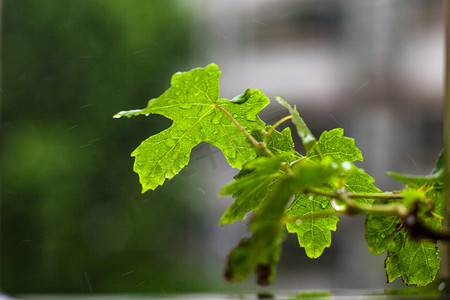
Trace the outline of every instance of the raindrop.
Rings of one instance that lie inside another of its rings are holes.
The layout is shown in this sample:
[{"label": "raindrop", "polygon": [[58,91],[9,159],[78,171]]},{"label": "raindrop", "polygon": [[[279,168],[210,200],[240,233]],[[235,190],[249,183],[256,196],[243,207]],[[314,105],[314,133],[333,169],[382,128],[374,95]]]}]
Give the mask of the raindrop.
[{"label": "raindrop", "polygon": [[337,212],[345,210],[345,205],[342,205],[338,203],[337,202],[335,199],[331,199],[331,201],[330,201],[332,206]]},{"label": "raindrop", "polygon": [[150,114],[151,113],[147,113],[146,115],[145,113],[145,116],[149,116]]},{"label": "raindrop", "polygon": [[310,196],[307,198],[311,201],[315,198],[312,196]]},{"label": "raindrop", "polygon": [[233,118],[235,118],[235,120],[238,116],[238,114],[233,114]]},{"label": "raindrop", "polygon": [[179,108],[187,110],[192,108],[192,105],[190,104],[184,104],[179,106],[181,107]]},{"label": "raindrop", "polygon": [[298,219],[295,221],[296,226],[297,225],[301,225],[302,224],[302,220]]},{"label": "raindrop", "polygon": [[112,117],[117,119],[122,117],[121,116],[121,115],[117,114]]},{"label": "raindrop", "polygon": [[385,238],[385,234],[382,234],[380,235],[383,240]]},{"label": "raindrop", "polygon": [[346,161],[341,164],[341,165],[343,169],[348,171],[349,170],[351,169],[351,163],[347,161]]}]

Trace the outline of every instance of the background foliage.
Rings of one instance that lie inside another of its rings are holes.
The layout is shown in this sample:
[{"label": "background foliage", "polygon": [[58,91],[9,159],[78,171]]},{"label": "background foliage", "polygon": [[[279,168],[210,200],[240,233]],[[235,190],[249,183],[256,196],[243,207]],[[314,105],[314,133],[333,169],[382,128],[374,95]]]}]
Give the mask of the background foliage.
[{"label": "background foliage", "polygon": [[[58,292],[171,291],[197,288],[204,277],[194,275],[197,268],[186,268],[186,252],[184,248],[190,237],[184,233],[197,222],[186,217],[191,209],[173,188],[143,197],[131,171],[133,160],[127,158],[140,139],[158,131],[169,124],[162,117],[148,121],[138,117],[132,121],[113,120],[112,115],[123,107],[140,106],[153,94],[161,93],[167,86],[167,80],[174,71],[185,68],[188,55],[188,19],[173,1],[77,1],[29,0],[25,1],[7,0],[3,2],[3,61],[1,170],[2,178],[1,201],[1,286],[4,291],[17,293]],[[166,218],[175,218],[177,223],[165,222]],[[150,197],[165,201],[147,201]]]}]

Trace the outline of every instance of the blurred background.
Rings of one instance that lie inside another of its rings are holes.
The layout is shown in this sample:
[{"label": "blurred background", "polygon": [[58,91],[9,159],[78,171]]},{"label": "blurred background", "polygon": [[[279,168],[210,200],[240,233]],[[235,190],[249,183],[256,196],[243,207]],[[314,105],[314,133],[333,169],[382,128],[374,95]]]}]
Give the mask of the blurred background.
[{"label": "blurred background", "polygon": [[[149,99],[158,96],[168,88],[171,74],[216,62],[222,70],[221,97],[230,99],[248,88],[261,89],[270,99],[279,94],[295,105],[318,138],[321,131],[343,126],[346,135],[354,138],[366,159],[359,165],[375,178],[377,186],[388,191],[402,186],[383,175],[385,171],[419,174],[429,173],[442,146],[443,69],[443,2],[438,0],[307,0],[295,1],[263,0],[112,1],[102,0],[2,0],[1,63],[2,76],[1,103],[1,289],[7,293],[143,293],[228,292],[257,289],[253,279],[237,284],[228,284],[221,278],[225,257],[246,233],[246,221],[220,228],[218,221],[233,199],[216,197],[220,187],[231,180],[236,171],[227,166],[222,154],[214,147],[203,143],[194,149],[189,166],[179,175],[155,191],[141,194],[137,174],[133,173],[131,153],[142,140],[170,126],[170,121],[156,115],[117,120],[111,117],[119,111],[145,107]],[[371,256],[364,241],[364,217],[343,218],[332,236],[332,246],[317,260],[308,259],[292,234],[285,241],[277,277],[270,289],[352,288],[371,289],[385,287],[384,255]],[[262,120],[272,124],[287,113],[284,109],[273,103],[261,113]]]}]

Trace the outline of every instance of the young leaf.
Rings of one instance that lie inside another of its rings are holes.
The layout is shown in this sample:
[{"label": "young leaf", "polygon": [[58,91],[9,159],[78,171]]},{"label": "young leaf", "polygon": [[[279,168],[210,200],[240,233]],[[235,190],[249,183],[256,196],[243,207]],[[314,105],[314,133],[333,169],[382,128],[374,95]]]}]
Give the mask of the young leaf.
[{"label": "young leaf", "polygon": [[[301,155],[295,151],[292,136],[291,130],[287,126],[281,133],[274,129],[267,142],[267,146],[271,153],[277,156],[283,156],[286,162],[290,163],[291,162],[301,158]],[[264,133],[260,130],[254,130],[251,135],[259,142],[264,142]],[[271,131],[272,126],[267,126],[265,129],[266,134],[270,129]]]},{"label": "young leaf", "polygon": [[[344,132],[342,128],[336,128],[329,131],[324,131],[319,139],[318,144],[323,156],[327,156],[332,158],[336,163],[340,164],[344,162],[353,162],[357,160],[363,161],[362,152],[356,147],[354,139],[342,136]],[[314,147],[307,153],[307,157],[313,158],[320,157],[318,152]]]},{"label": "young leaf", "polygon": [[317,141],[316,140],[309,129],[304,121],[300,116],[296,108],[297,107],[291,107],[290,104],[283,98],[278,96],[274,98],[284,107],[288,109],[292,117],[292,121],[296,127],[298,135],[302,140],[304,147],[307,153],[313,146],[315,146]]},{"label": "young leaf", "polygon": [[155,189],[158,185],[162,185],[166,178],[170,179],[178,173],[188,164],[192,148],[201,142],[205,141],[221,149],[231,166],[241,168],[244,163],[256,157],[257,153],[247,138],[237,127],[230,118],[231,115],[243,128],[250,132],[255,129],[264,129],[265,125],[259,118],[258,114],[270,101],[258,90],[247,90],[239,101],[232,102],[225,99],[219,99],[219,82],[220,72],[216,64],[211,64],[206,67],[192,70],[188,72],[175,74],[171,81],[171,87],[158,98],[150,100],[147,107],[143,109],[119,113],[113,117],[160,114],[174,121],[171,127],[145,140],[132,154],[135,158],[134,169],[139,175],[143,193],[151,189]]}]

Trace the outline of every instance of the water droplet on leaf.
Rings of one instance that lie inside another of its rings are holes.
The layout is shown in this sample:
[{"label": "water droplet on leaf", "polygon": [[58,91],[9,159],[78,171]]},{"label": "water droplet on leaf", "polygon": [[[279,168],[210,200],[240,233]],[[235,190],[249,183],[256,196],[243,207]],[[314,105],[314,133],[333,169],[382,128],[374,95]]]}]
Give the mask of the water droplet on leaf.
[{"label": "water droplet on leaf", "polygon": [[346,206],[339,203],[334,199],[330,199],[332,200],[330,201],[332,206],[337,212],[342,211],[346,209]]},{"label": "water droplet on leaf", "polygon": [[192,105],[190,104],[182,104],[184,105],[180,105],[180,108],[187,110],[192,108]]},{"label": "water droplet on leaf", "polygon": [[302,224],[302,220],[298,219],[295,221],[296,226],[297,225],[301,225]]},{"label": "water droplet on leaf", "polygon": [[348,171],[349,170],[350,170],[352,166],[350,162],[346,161],[341,164],[341,165],[343,169]]}]

